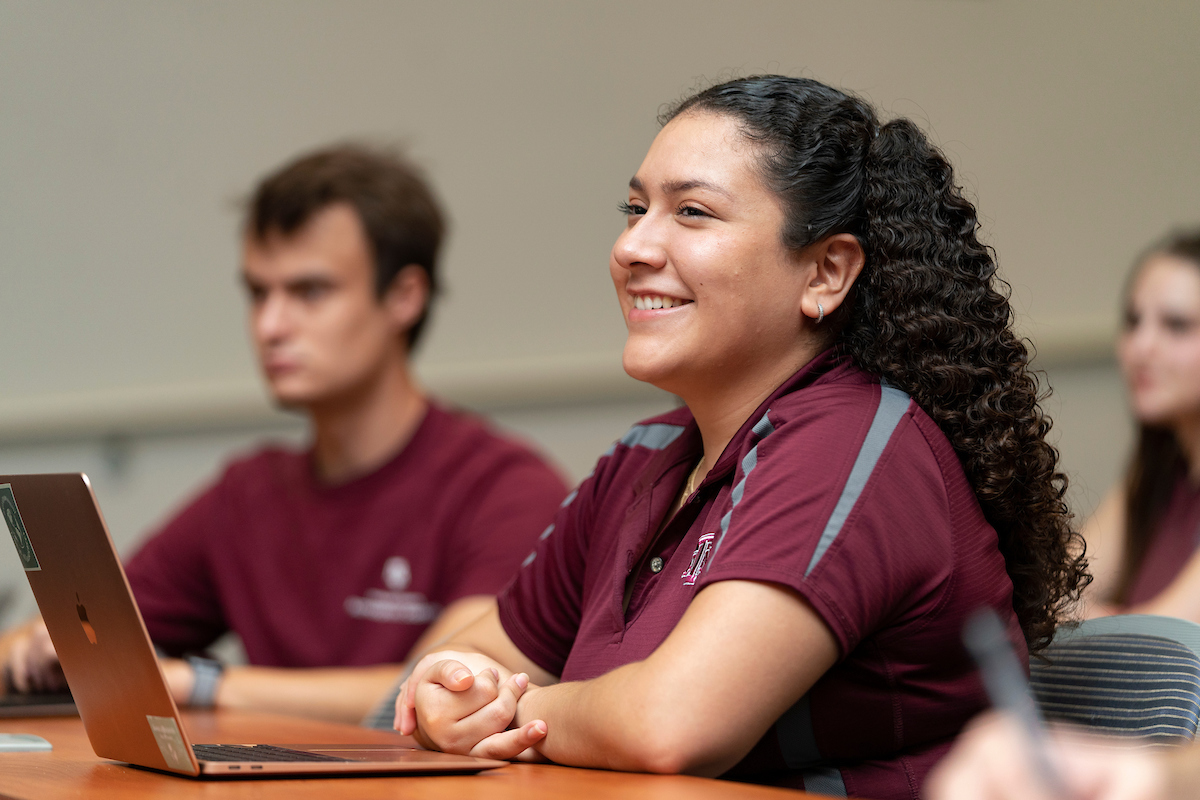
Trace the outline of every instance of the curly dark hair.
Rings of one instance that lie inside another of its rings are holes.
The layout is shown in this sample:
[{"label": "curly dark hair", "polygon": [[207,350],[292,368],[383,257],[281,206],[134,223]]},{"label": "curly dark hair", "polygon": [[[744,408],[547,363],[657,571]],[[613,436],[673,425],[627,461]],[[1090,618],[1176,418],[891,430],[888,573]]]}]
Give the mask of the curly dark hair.
[{"label": "curly dark hair", "polygon": [[786,247],[798,249],[832,234],[852,233],[862,245],[867,260],[847,302],[833,316],[837,346],[861,367],[909,394],[943,431],[955,449],[989,523],[995,528],[1014,590],[1014,609],[1032,653],[1047,646],[1059,621],[1090,580],[1082,542],[1064,500],[1068,478],[1057,470],[1058,452],[1045,440],[1052,423],[1040,408],[1039,384],[1025,343],[1013,333],[1008,285],[998,277],[992,250],[979,241],[976,209],[965,199],[946,158],[909,119],[897,119],[881,125],[869,103],[810,79],[768,75],[729,81],[689,97],[659,116],[662,123],[687,112],[721,113],[737,119],[745,136],[761,148],[760,167],[766,184],[783,200],[786,218],[781,236]]}]

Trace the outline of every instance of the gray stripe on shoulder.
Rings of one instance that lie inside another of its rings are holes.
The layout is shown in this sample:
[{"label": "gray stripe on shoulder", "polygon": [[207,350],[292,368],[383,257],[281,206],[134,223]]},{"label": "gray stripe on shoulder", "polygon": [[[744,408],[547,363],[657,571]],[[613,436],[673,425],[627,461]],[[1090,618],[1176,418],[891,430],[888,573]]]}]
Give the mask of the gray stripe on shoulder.
[{"label": "gray stripe on shoulder", "polygon": [[[757,448],[760,442],[776,430],[768,418],[770,409],[761,418],[751,429],[758,437],[758,441],[743,458],[741,462],[742,478],[734,487],[731,493],[731,508],[720,520],[720,535],[716,542],[712,552],[714,558],[720,547],[728,531],[733,510],[740,502],[744,494],[747,478],[757,465]],[[714,559],[710,558],[706,569],[711,568]]]},{"label": "gray stripe on shoulder", "polygon": [[620,443],[628,447],[641,446],[649,449],[660,450],[666,448],[680,436],[684,430],[683,426],[660,423],[652,423],[647,425],[635,425],[621,438]]},{"label": "gray stripe on shoulder", "polygon": [[881,385],[881,399],[873,420],[857,456],[849,476],[836,505],[822,533],[804,576],[811,573],[829,547],[834,542],[862,492],[887,444],[903,416],[907,411],[910,399],[904,392],[886,385]]},{"label": "gray stripe on shoulder", "polygon": [[756,434],[760,440],[773,433],[775,429],[768,417],[769,409],[768,411],[752,428],[752,432]]},{"label": "gray stripe on shoulder", "polygon": [[834,797],[847,797],[847,791],[839,769],[830,767],[807,771],[802,774],[805,792]]}]

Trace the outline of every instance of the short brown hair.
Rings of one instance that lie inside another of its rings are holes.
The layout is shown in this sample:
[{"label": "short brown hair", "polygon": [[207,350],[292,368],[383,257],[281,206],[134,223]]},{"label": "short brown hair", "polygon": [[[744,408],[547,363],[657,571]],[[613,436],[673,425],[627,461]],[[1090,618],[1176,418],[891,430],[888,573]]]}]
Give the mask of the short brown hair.
[{"label": "short brown hair", "polygon": [[[439,287],[436,265],[438,252],[445,229],[444,218],[430,188],[414,165],[394,151],[350,143],[320,149],[295,159],[261,180],[247,205],[243,234],[260,241],[273,231],[286,236],[297,232],[317,213],[338,202],[351,204],[363,225],[372,250],[377,296],[382,297],[401,268],[414,263],[427,272],[431,302]],[[407,334],[409,348],[415,346],[429,313],[429,303]]]}]

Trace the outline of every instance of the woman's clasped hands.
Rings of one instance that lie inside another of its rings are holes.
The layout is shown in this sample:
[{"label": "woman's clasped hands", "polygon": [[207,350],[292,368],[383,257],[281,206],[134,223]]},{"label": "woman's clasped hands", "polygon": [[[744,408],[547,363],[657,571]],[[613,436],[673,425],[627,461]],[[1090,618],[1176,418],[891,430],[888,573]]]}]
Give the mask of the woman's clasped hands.
[{"label": "woman's clasped hands", "polygon": [[396,705],[395,727],[400,733],[413,736],[419,745],[428,749],[494,759],[536,761],[545,760],[531,747],[546,736],[546,723],[536,719],[521,725],[516,724],[518,700],[529,691],[536,691],[538,687],[530,685],[528,674],[510,672],[498,663],[477,653],[443,651],[424,656],[402,686]]}]

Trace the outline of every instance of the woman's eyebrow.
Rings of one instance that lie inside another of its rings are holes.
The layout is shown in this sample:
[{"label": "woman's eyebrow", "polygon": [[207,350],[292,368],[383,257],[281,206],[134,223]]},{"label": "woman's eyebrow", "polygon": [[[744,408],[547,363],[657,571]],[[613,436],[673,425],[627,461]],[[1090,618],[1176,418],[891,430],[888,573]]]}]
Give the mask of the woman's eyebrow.
[{"label": "woman's eyebrow", "polygon": [[[666,194],[672,194],[697,189],[702,189],[712,191],[728,197],[732,196],[729,191],[717,185],[707,181],[695,179],[687,180],[670,180],[662,182],[661,189]],[[634,176],[628,184],[631,189],[638,192],[644,192],[644,185],[638,177]]]}]

